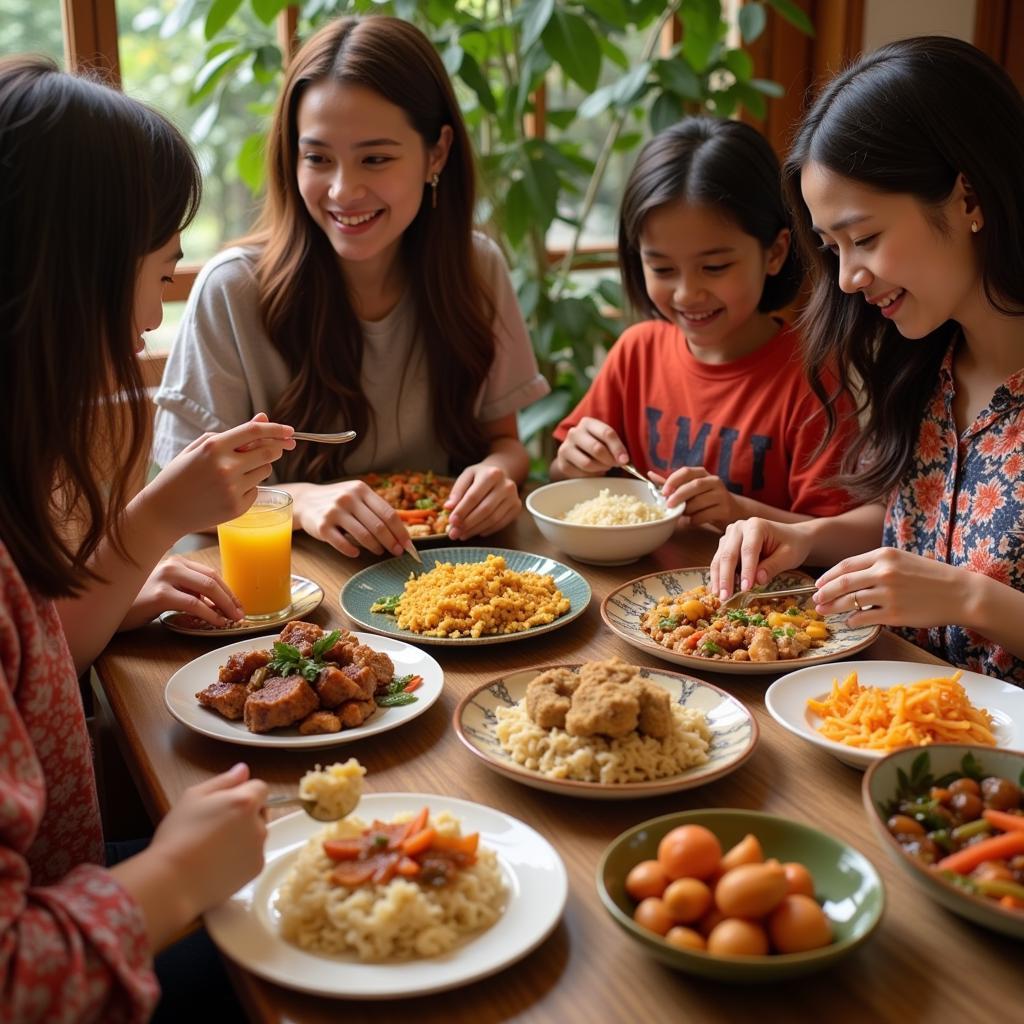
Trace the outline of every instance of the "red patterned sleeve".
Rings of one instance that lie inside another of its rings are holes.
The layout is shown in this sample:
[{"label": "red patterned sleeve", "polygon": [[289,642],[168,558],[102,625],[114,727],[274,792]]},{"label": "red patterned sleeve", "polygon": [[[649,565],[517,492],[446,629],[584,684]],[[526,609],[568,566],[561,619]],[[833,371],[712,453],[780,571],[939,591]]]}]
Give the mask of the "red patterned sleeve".
[{"label": "red patterned sleeve", "polygon": [[49,631],[56,620],[6,573],[0,549],[0,1022],[23,1024],[38,1022],[142,1022],[148,1019],[159,995],[140,908],[106,869],[92,862],[102,848],[87,734],[73,672],[53,671],[67,657],[62,635]]}]

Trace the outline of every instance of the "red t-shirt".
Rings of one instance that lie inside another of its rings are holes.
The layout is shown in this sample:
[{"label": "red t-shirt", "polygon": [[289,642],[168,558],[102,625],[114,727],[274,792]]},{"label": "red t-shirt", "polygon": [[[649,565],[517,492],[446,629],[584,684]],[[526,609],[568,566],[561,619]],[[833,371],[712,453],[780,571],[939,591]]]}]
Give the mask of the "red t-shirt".
[{"label": "red t-shirt", "polygon": [[826,417],[803,372],[796,331],[786,325],[757,351],[727,364],[706,364],[694,358],[677,326],[663,321],[647,321],[628,328],[611,349],[593,384],[576,409],[559,424],[553,436],[560,442],[583,417],[597,418],[615,429],[640,472],[652,470],[666,476],[682,466],[701,466],[721,479],[732,492],[781,509],[814,516],[836,515],[850,507],[851,501],[844,491],[824,487],[821,481],[837,472],[843,451],[854,434],[853,401],[848,395],[839,405],[840,424],[827,446],[816,458],[811,458],[825,429]]}]

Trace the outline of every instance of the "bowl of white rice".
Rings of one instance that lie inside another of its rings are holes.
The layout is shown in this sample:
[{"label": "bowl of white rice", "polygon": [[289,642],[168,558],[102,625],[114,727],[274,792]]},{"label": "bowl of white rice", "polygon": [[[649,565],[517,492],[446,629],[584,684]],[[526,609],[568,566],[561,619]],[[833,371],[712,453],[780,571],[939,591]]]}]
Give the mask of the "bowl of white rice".
[{"label": "bowl of white rice", "polygon": [[526,504],[543,536],[562,551],[578,561],[601,565],[624,565],[635,561],[658,548],[671,537],[683,507],[669,508],[656,501],[650,489],[640,480],[614,477],[591,477],[560,481],[539,488],[527,496]]}]

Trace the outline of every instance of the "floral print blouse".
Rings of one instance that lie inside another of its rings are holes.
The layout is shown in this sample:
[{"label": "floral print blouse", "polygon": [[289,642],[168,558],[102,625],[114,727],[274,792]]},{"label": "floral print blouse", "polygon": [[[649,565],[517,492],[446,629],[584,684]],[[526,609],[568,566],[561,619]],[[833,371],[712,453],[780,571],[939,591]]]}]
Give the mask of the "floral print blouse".
[{"label": "floral print blouse", "polygon": [[0,1023],[101,1021],[105,1024],[147,1021],[159,994],[142,917],[137,904],[103,867],[104,850],[89,738],[73,663],[54,604],[31,593],[0,540]]},{"label": "floral print blouse", "polygon": [[[990,402],[959,437],[953,413],[954,382],[953,369],[954,340],[942,364],[937,385],[925,408],[910,472],[890,498],[884,525],[883,544],[947,562],[991,577],[1018,590],[1024,590],[1024,370],[1019,371],[996,390]],[[1024,685],[1024,662],[971,629],[953,625],[928,629],[902,629],[897,631],[922,647],[960,667]],[[950,593],[950,604],[955,608],[958,595]]]}]

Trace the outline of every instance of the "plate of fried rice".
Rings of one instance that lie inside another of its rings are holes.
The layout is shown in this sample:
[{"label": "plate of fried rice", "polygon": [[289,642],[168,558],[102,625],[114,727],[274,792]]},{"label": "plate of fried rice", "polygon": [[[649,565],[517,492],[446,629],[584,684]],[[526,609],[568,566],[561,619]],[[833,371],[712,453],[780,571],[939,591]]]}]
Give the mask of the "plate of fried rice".
[{"label": "plate of fried rice", "polygon": [[390,559],[358,572],[344,586],[340,595],[341,608],[352,621],[367,629],[414,644],[461,646],[502,643],[548,632],[568,624],[584,612],[591,598],[591,587],[579,573],[558,561],[539,555],[505,549],[477,547],[454,547],[422,550],[423,568],[406,556]]},{"label": "plate of fried rice", "polygon": [[[395,949],[395,932],[416,927],[418,910],[402,895],[410,884],[399,878],[389,883],[395,890],[360,894],[374,902],[372,907],[355,906],[346,889],[333,893],[318,873],[318,845],[352,819],[325,826],[301,812],[270,822],[265,850],[265,866],[259,876],[205,916],[207,930],[222,952],[247,970],[274,983],[300,991],[339,998],[384,1000],[419,996],[451,989],[490,975],[521,959],[542,943],[559,922],[567,896],[568,882],[564,864],[553,846],[530,826],[497,810],[463,800],[431,794],[390,793],[364,795],[355,813],[366,821],[395,822],[429,807],[431,818],[467,833],[479,833],[479,861],[484,867],[484,878],[467,878],[461,890],[442,897],[433,911],[436,927],[468,920],[468,904],[480,926],[462,931],[452,947],[433,955],[373,956],[377,948]],[[494,913],[478,914],[478,903],[494,902]]]}]

